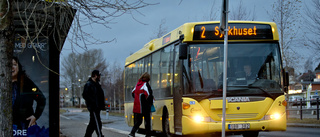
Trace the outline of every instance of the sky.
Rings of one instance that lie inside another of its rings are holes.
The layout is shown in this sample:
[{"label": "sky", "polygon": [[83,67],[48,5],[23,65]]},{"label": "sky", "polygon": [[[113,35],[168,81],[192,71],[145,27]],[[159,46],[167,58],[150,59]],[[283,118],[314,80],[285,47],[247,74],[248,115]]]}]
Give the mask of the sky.
[{"label": "sky", "polygon": [[[205,16],[209,16],[210,9],[215,1],[214,7],[218,10],[217,19],[220,20],[221,6],[222,0],[182,0],[184,1],[176,0],[155,0],[151,2],[158,3],[138,10],[143,14],[134,13],[134,17],[139,21],[133,19],[131,15],[126,14],[112,20],[117,23],[109,25],[111,29],[95,27],[89,28],[86,31],[90,32],[97,38],[108,40],[116,39],[116,41],[106,44],[101,45],[89,46],[88,49],[101,49],[103,52],[107,62],[112,65],[116,61],[119,65],[124,67],[126,57],[142,48],[146,43],[150,41],[150,38],[155,36],[157,34],[154,34],[158,28],[162,19],[166,20],[165,26],[169,32],[182,25],[187,22],[208,21],[208,18],[204,18]],[[256,21],[271,21],[271,19],[267,13],[272,11],[272,5],[275,0],[242,0],[244,6],[248,12],[254,12],[256,16]],[[66,42],[61,53],[61,62],[71,51],[70,42]],[[229,12],[236,8],[240,1],[241,0],[229,0]],[[76,49],[76,51],[81,53],[85,51],[80,49]],[[138,22],[138,21],[143,22],[144,24]]]}]

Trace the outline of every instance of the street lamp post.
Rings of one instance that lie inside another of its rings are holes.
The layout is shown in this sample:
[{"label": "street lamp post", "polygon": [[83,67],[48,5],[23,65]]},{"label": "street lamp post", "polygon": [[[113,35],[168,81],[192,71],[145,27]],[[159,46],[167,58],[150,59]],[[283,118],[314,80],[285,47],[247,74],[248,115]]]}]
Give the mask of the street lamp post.
[{"label": "street lamp post", "polygon": [[114,90],[114,110],[116,110],[116,98],[115,87]]},{"label": "street lamp post", "polygon": [[81,79],[78,79],[79,83],[79,89],[80,87],[79,94],[79,105],[81,109]]},{"label": "street lamp post", "polygon": [[71,84],[72,92],[72,98],[71,96],[72,100],[72,106],[75,106],[75,98],[74,100],[75,96],[75,92],[74,89],[75,91],[74,86],[75,83],[71,83],[72,85]]},{"label": "street lamp post", "polygon": [[63,95],[63,106],[65,106],[66,101],[65,101],[67,97],[68,96],[65,96],[69,94],[68,89],[69,88],[65,87],[65,91]]}]

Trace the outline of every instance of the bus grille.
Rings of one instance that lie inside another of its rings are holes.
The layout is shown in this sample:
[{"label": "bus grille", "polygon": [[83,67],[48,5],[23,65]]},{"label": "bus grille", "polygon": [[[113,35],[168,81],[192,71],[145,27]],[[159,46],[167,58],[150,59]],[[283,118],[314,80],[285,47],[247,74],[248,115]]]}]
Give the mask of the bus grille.
[{"label": "bus grille", "polygon": [[[244,119],[253,118],[257,118],[255,117],[259,114],[257,113],[247,113],[243,114],[226,114],[226,119],[234,119],[232,120],[237,119]],[[219,116],[222,120],[222,114],[218,114],[218,118]]]}]

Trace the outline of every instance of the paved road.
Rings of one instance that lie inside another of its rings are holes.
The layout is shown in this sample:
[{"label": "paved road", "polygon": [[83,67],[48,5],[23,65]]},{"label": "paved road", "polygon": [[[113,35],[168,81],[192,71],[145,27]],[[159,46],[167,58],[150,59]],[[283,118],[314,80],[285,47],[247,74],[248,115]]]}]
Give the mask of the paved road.
[{"label": "paved road", "polygon": [[[60,124],[61,132],[67,137],[80,137],[84,135],[87,124],[89,120],[89,113],[87,112],[69,112],[61,115],[60,120]],[[109,120],[108,118],[107,120],[105,115],[101,115],[101,116],[103,123],[103,132],[105,136],[112,137],[126,137],[129,133],[131,129],[131,127],[127,126],[125,122],[123,117],[115,116],[109,116]],[[318,137],[320,134],[320,128],[300,127],[288,127],[286,132],[260,132],[259,137],[299,137],[303,136],[308,137]],[[243,137],[240,135],[227,135],[227,137]],[[145,135],[137,134],[137,137],[142,137]],[[161,134],[155,134],[155,136],[161,136]],[[204,136],[210,136],[208,135],[201,135],[201,137]],[[199,135],[195,136],[199,137]]]},{"label": "paved road", "polygon": [[[60,115],[60,130],[62,134],[62,137],[79,137],[84,136],[85,132],[89,119],[89,113],[83,113],[75,112],[73,113],[67,113],[63,115]],[[128,136],[130,127],[126,126],[123,126],[125,130],[121,130],[120,126],[118,126],[116,130],[116,128],[109,128],[111,127],[107,124],[111,122],[115,125],[119,122],[121,121],[116,120],[122,118],[120,117],[111,117],[109,118],[113,118],[113,122],[104,120],[102,121],[104,122],[102,130],[103,134],[107,137],[126,137]],[[97,137],[96,136],[94,132],[93,137]],[[123,119],[122,122],[123,124]]]}]

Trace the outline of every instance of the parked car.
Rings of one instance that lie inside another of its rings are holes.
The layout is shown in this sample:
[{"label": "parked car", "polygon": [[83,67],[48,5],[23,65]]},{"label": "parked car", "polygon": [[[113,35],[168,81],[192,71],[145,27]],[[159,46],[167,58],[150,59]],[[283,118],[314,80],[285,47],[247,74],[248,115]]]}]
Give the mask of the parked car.
[{"label": "parked car", "polygon": [[[320,97],[318,96],[320,95],[311,95],[310,97],[311,103],[312,105],[316,104],[317,100],[318,97],[319,99],[319,100],[320,101]],[[320,103],[319,102],[319,105]]]},{"label": "parked car", "polygon": [[305,104],[304,99],[303,97],[299,96],[290,96],[289,99],[289,103],[293,105],[300,105],[300,100],[302,100],[302,105],[304,105]]}]

